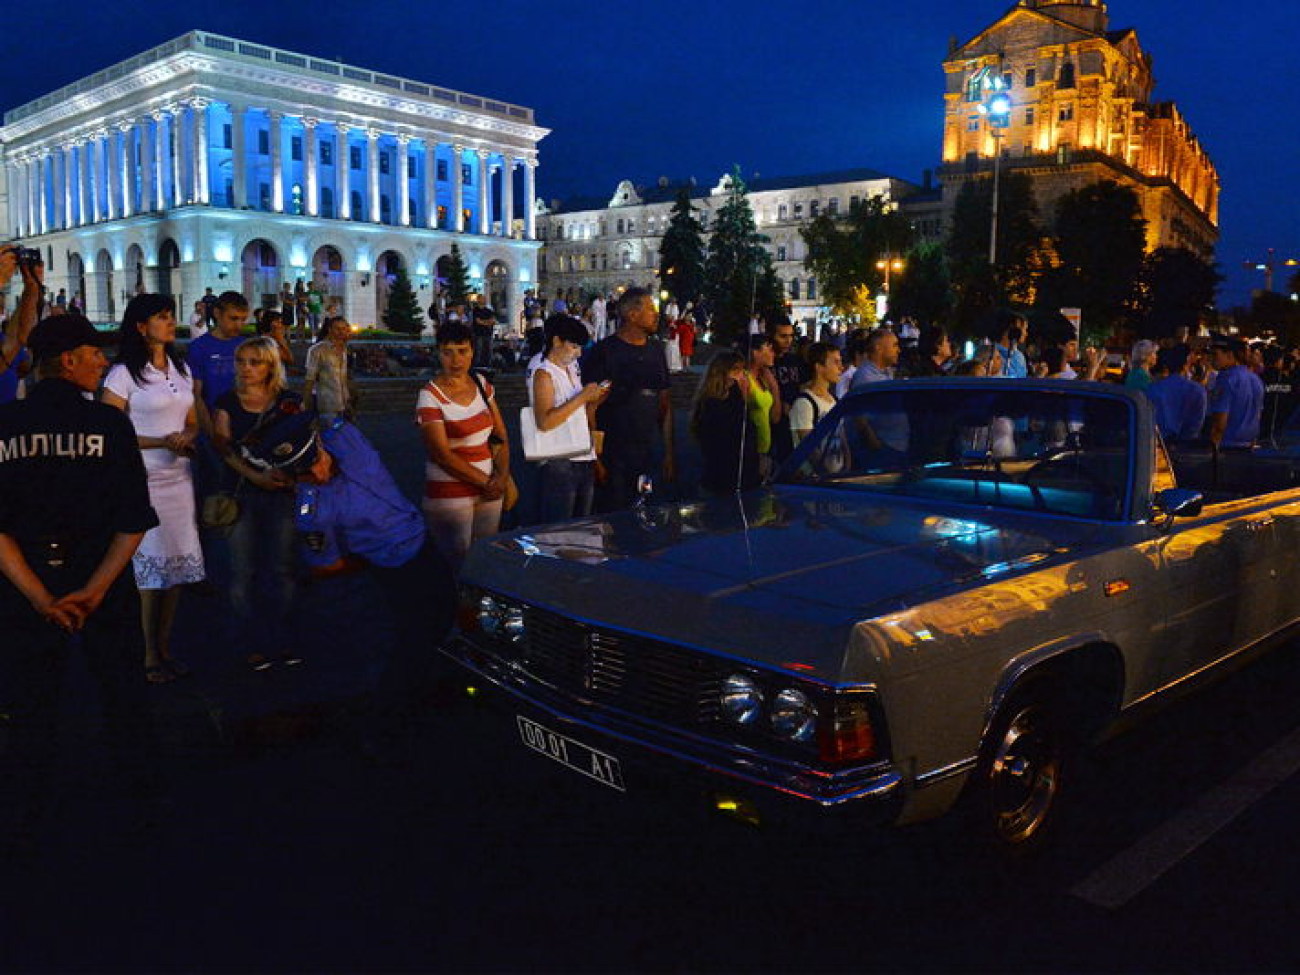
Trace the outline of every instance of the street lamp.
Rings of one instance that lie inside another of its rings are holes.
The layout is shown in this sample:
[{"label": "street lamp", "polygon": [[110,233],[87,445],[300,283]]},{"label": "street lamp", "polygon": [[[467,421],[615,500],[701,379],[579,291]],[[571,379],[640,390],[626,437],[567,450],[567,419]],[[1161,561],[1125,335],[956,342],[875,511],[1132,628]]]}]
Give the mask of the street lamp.
[{"label": "street lamp", "polygon": [[876,268],[884,273],[883,294],[884,300],[880,304],[877,313],[878,318],[884,319],[888,311],[888,301],[891,288],[891,272],[902,272],[905,267],[905,261],[899,258],[892,258],[886,257],[876,262]]},{"label": "street lamp", "polygon": [[992,213],[989,254],[990,268],[996,268],[997,262],[1000,183],[1001,138],[1005,129],[1009,126],[1012,107],[1012,101],[1006,90],[1006,85],[1001,74],[986,76],[984,83],[988,97],[978,106],[977,111],[987,119],[994,146]]}]

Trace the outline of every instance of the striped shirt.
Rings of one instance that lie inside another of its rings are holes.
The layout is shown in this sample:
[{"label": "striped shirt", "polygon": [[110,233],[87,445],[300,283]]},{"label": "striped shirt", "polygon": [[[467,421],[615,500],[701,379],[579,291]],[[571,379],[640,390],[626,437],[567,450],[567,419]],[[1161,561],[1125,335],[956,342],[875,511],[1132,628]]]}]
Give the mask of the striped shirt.
[{"label": "striped shirt", "polygon": [[[456,403],[431,380],[422,388],[417,400],[417,423],[421,426],[431,423],[444,424],[451,451],[485,475],[491,475],[493,469],[489,441],[493,428],[493,418],[487,402],[476,390],[472,401],[467,406]],[[425,499],[477,497],[482,493],[482,488],[460,480],[431,460],[425,460]],[[494,398],[493,386],[484,379],[483,388],[489,400]]]}]

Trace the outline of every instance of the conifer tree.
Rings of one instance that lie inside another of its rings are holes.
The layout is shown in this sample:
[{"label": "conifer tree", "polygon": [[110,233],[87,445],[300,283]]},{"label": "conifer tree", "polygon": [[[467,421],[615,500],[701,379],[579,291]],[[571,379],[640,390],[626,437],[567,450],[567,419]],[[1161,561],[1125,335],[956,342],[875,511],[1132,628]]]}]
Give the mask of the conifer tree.
[{"label": "conifer tree", "polygon": [[388,295],[387,307],[383,315],[383,321],[386,327],[393,331],[410,334],[419,334],[423,325],[424,316],[405,268],[399,266]]},{"label": "conifer tree", "polygon": [[692,205],[689,186],[681,186],[678,191],[661,245],[659,274],[662,288],[668,291],[676,303],[683,309],[687,301],[698,301],[704,289],[705,265],[705,249],[702,224],[696,216]]},{"label": "conifer tree", "polygon": [[728,195],[714,222],[705,269],[705,294],[712,312],[715,335],[724,341],[734,341],[744,335],[751,316],[770,321],[784,312],[784,295],[767,250],[763,246],[769,240],[757,232],[745,185],[737,167],[728,179]]},{"label": "conifer tree", "polygon": [[469,276],[467,267],[457,244],[452,242],[446,273],[447,278],[448,304],[463,304],[467,303],[470,292]]}]

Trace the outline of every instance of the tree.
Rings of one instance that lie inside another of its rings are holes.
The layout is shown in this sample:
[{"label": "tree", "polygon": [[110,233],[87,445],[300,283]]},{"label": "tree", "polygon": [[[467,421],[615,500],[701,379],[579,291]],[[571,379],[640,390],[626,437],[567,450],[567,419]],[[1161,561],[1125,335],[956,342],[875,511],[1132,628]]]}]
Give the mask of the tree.
[{"label": "tree", "polygon": [[1080,307],[1086,329],[1091,335],[1104,337],[1121,329],[1135,326],[1141,315],[1141,282],[1145,261],[1146,223],[1135,191],[1109,180],[1102,180],[1066,194],[1057,203],[1054,243],[1060,265],[1043,276],[1043,303],[1051,307]]},{"label": "tree", "polygon": [[1025,174],[1013,171],[999,175],[997,267],[988,263],[992,228],[992,179],[971,180],[963,184],[954,203],[951,229],[945,247],[948,263],[956,329],[959,334],[973,334],[977,322],[994,309],[1009,303],[1027,305],[1034,303],[1037,278],[1044,261],[1044,232],[1041,226],[1031,178]]},{"label": "tree", "polygon": [[910,222],[897,208],[874,196],[853,208],[846,220],[840,221],[824,213],[800,231],[809,251],[804,264],[816,277],[824,300],[838,314],[850,317],[862,317],[863,298],[879,292],[885,280],[884,271],[878,266],[883,260],[895,259],[908,252],[913,236]]},{"label": "tree", "polygon": [[714,221],[705,268],[705,294],[713,313],[714,330],[723,340],[736,340],[745,334],[751,315],[771,320],[784,312],[784,294],[764,244],[769,240],[757,232],[745,185],[738,166],[728,178],[728,194]]},{"label": "tree", "polygon": [[419,334],[423,325],[424,316],[408,275],[404,267],[399,266],[388,294],[387,306],[382,317],[384,324],[392,331],[410,334]]},{"label": "tree", "polygon": [[889,301],[891,315],[898,317],[910,316],[921,323],[947,322],[952,309],[951,287],[943,249],[938,243],[918,246],[907,257],[905,271],[892,280]]},{"label": "tree", "polygon": [[1217,289],[1223,278],[1214,265],[1184,248],[1160,247],[1147,256],[1142,276],[1145,316],[1138,326],[1139,335],[1148,338],[1171,337],[1179,326],[1186,326],[1194,331],[1213,306]]},{"label": "tree", "polygon": [[678,191],[661,245],[659,273],[662,288],[668,291],[679,306],[684,307],[686,302],[698,300],[704,289],[705,271],[705,249],[702,225],[695,215],[688,186],[682,186]]},{"label": "tree", "polygon": [[468,270],[457,244],[453,241],[447,264],[446,272],[448,299],[448,304],[463,304],[467,302],[470,291],[469,277]]}]

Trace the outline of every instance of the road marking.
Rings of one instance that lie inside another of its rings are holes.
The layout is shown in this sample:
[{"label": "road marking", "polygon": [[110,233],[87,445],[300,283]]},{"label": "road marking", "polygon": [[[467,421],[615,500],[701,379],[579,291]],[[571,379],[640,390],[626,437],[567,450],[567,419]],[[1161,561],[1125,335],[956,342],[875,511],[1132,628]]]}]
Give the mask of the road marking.
[{"label": "road marking", "polygon": [[1114,910],[1125,905],[1273,789],[1300,771],[1300,732],[1298,728],[1272,746],[1230,779],[1202,796],[1175,816],[1103,865],[1071,889],[1071,894],[1099,907]]}]

